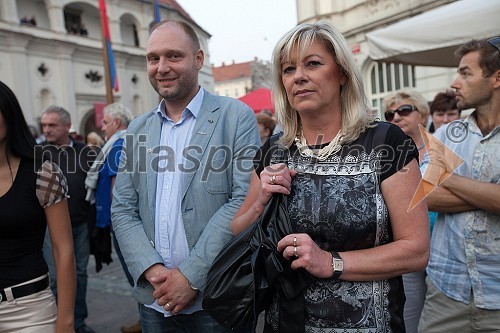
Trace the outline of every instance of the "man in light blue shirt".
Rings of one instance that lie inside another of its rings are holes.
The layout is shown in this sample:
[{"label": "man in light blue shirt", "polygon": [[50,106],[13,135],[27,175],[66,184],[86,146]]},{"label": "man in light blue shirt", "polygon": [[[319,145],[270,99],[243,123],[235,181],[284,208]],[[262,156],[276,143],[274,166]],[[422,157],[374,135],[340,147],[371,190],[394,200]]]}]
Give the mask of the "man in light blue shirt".
[{"label": "man in light blue shirt", "polygon": [[143,332],[227,332],[202,309],[201,303],[206,282],[206,276],[214,258],[231,238],[230,223],[246,196],[253,166],[252,161],[260,143],[257,124],[253,111],[243,103],[231,98],[214,96],[198,85],[198,71],[203,67],[204,55],[195,32],[188,24],[178,21],[164,21],[153,27],[146,49],[147,70],[150,82],[162,99],[158,107],[134,120],[129,126],[122,156],[123,163],[116,179],[112,204],[112,225],[124,258],[135,283],[134,295],[140,304],[141,321]]},{"label": "man in light blue shirt", "polygon": [[[496,44],[492,41],[470,41],[457,50],[457,55],[461,56],[457,77],[451,85],[456,91],[459,110],[475,108],[474,112],[464,120],[457,120],[439,128],[435,135],[445,146],[463,159],[464,163],[451,173],[444,173],[439,187],[429,195],[427,201],[430,210],[439,212],[433,231],[426,283],[428,289],[418,332],[497,332],[500,327],[500,51],[497,37]],[[429,149],[431,159],[429,163],[440,163],[440,159],[447,156],[434,151],[432,145]]]}]

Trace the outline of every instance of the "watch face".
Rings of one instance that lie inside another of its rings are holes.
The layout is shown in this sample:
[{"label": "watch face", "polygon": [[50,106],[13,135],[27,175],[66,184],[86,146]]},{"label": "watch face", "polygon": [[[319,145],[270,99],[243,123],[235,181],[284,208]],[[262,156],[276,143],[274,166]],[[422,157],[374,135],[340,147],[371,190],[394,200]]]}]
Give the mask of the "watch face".
[{"label": "watch face", "polygon": [[343,261],[341,260],[334,260],[334,270],[337,271],[343,271]]}]

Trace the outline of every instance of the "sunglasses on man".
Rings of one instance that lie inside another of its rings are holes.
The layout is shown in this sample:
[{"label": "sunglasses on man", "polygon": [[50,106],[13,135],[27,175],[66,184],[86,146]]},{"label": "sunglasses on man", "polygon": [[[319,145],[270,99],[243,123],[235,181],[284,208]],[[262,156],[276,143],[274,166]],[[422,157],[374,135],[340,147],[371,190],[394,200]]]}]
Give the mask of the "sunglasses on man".
[{"label": "sunglasses on man", "polygon": [[406,104],[399,106],[396,110],[389,110],[385,111],[384,115],[386,120],[390,123],[394,118],[395,113],[397,113],[402,117],[407,116],[414,111],[418,110],[417,109],[414,105]]}]

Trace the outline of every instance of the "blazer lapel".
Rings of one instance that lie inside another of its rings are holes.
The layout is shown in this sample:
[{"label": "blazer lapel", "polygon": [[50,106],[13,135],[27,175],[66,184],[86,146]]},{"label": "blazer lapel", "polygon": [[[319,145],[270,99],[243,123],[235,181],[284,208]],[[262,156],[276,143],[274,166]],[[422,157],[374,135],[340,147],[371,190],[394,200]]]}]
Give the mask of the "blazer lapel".
[{"label": "blazer lapel", "polygon": [[[147,181],[147,199],[149,204],[151,216],[154,224],[155,213],[156,199],[157,177],[158,169],[157,165],[153,165],[153,161],[158,161],[154,159],[158,154],[157,150],[160,142],[161,128],[161,121],[157,117],[156,113],[148,119],[145,127],[146,131],[142,134],[146,136],[146,164],[145,168]],[[140,146],[144,145],[141,139]],[[141,161],[139,161],[139,165],[142,165]]]},{"label": "blazer lapel", "polygon": [[215,99],[212,95],[205,91],[205,95],[201,107],[192,135],[190,142],[190,147],[195,147],[195,149],[191,149],[189,152],[199,164],[198,165],[198,169],[194,172],[185,172],[182,188],[182,193],[181,200],[183,199],[194,177],[195,173],[202,172],[204,167],[202,160],[203,156],[206,152],[207,147],[216,127],[219,117],[219,106]]}]

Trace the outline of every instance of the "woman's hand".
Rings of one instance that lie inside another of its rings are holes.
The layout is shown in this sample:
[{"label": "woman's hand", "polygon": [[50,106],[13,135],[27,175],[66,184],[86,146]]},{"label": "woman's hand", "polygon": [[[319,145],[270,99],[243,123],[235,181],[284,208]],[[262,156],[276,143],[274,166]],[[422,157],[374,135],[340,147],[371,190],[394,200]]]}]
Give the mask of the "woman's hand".
[{"label": "woman's hand", "polygon": [[260,175],[261,189],[259,194],[258,203],[264,206],[268,203],[273,193],[279,193],[287,195],[290,195],[292,177],[293,177],[298,173],[294,170],[289,169],[286,165],[282,163],[278,163],[267,167],[262,171]]},{"label": "woman's hand", "polygon": [[235,216],[231,224],[231,231],[235,235],[241,232],[259,217],[262,213],[266,205],[269,201],[273,193],[281,193],[286,195],[290,195],[291,183],[292,177],[296,176],[297,171],[288,169],[286,165],[281,163],[266,167],[260,174],[260,179],[255,170],[252,174],[249,187],[246,198]]},{"label": "woman's hand", "polygon": [[58,317],[56,321],[56,333],[73,333],[75,332],[74,327],[74,323],[73,318],[63,319],[63,318]]},{"label": "woman's hand", "polygon": [[308,234],[290,234],[281,239],[278,243],[278,251],[283,251],[284,258],[288,260],[293,260],[291,264],[292,269],[297,269],[302,267],[308,271],[312,275],[319,278],[328,278],[333,275],[332,254],[321,249],[311,238]]}]

